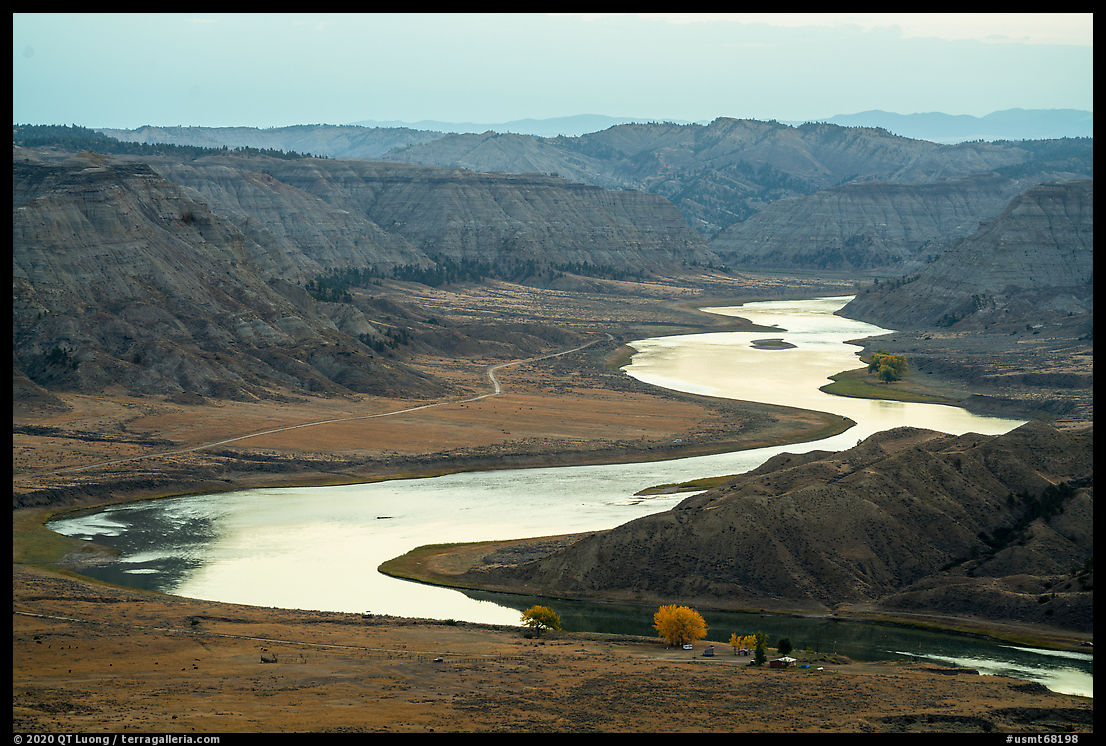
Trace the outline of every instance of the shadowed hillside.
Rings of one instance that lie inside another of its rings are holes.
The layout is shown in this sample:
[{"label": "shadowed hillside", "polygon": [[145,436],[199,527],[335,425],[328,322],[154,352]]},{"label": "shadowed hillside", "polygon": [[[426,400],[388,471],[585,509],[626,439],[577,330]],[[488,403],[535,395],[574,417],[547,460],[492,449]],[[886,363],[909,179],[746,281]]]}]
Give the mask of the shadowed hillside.
[{"label": "shadowed hillside", "polygon": [[676,508],[591,535],[549,556],[523,564],[469,572],[468,580],[483,586],[540,588],[543,594],[689,603],[718,608],[832,608],[839,604],[878,603],[888,607],[1052,624],[1089,631],[1092,619],[1093,445],[1091,433],[1064,434],[1040,423],[1029,423],[1004,436],[951,436],[907,427],[880,433],[846,451],[780,455],[727,484],[684,500]]},{"label": "shadowed hillside", "polygon": [[13,162],[13,373],[48,389],[102,391],[114,385],[130,391],[193,398],[200,396],[237,399],[276,398],[280,388],[326,393],[353,391],[382,394],[404,391],[420,395],[443,391],[442,387],[397,363],[376,358],[363,343],[339,331],[315,301],[294,284],[303,276],[296,257],[273,242],[259,243],[177,185],[167,182],[143,163],[126,163],[87,153],[52,165],[23,158]]},{"label": "shadowed hillside", "polygon": [[1011,198],[1045,178],[1070,178],[1073,174],[1037,172],[1017,178],[991,173],[929,183],[901,184],[880,181],[850,184],[826,189],[809,196],[776,201],[746,220],[726,227],[711,240],[710,247],[729,267],[852,270],[884,269],[897,274],[909,274],[941,254],[950,242],[976,232],[982,220],[1000,214]]}]

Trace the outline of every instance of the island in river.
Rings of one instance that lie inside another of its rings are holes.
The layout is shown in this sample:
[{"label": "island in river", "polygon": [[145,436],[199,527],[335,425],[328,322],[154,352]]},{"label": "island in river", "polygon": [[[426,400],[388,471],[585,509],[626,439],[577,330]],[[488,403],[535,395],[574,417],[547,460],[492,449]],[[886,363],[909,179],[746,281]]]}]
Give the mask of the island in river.
[{"label": "island in river", "polygon": [[752,346],[758,349],[779,350],[795,348],[795,345],[794,345],[782,339],[767,339],[755,340],[752,342]]}]

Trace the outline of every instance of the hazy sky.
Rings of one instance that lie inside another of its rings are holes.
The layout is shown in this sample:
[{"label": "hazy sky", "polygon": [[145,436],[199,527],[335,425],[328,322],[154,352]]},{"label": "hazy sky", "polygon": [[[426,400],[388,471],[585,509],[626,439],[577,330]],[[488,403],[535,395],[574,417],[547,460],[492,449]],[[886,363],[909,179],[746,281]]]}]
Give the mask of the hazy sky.
[{"label": "hazy sky", "polygon": [[310,123],[339,124],[371,119],[493,122],[584,114],[699,121],[721,116],[797,120],[879,109],[901,113],[934,112],[981,115],[1008,108],[1069,108],[1093,110],[1093,18],[1091,14],[760,14],[706,15],[564,14],[375,14],[353,15],[269,14],[13,14],[13,122],[131,128],[143,125],[276,126]]}]

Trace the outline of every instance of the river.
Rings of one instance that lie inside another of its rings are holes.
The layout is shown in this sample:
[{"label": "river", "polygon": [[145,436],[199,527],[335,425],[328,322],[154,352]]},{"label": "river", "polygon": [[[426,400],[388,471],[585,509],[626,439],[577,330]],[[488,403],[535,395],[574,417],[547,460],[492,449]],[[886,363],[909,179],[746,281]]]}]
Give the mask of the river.
[{"label": "river", "polygon": [[[646,486],[751,470],[776,453],[845,449],[873,433],[905,424],[951,433],[1004,434],[1022,421],[972,415],[956,407],[844,398],[818,392],[832,374],[858,366],[857,348],[845,342],[888,331],[834,314],[849,298],[823,298],[803,301],[752,303],[739,307],[704,309],[781,327],[779,332],[711,333],[639,340],[630,344],[637,352],[624,372],[643,381],[676,390],[826,411],[852,419],[858,424],[839,435],[817,442],[650,463],[473,472],[431,478],[328,487],[264,489],[166,499],[112,507],[90,515],[67,517],[48,524],[53,531],[114,546],[122,552],[115,563],[88,569],[87,574],[112,582],[189,597],[262,606],[356,612],[515,625],[529,599],[457,591],[393,579],[375,571],[379,563],[425,544],[505,539],[605,529],[673,506],[688,495],[634,496]],[[980,669],[1038,680],[1057,690],[1091,696],[1091,655],[1024,650],[946,635],[927,635],[871,625],[845,625],[824,633],[812,622],[789,633],[798,646],[832,645],[844,654],[863,659],[909,655],[966,663]],[[650,633],[651,610],[563,603],[566,629]],[[754,623],[780,631],[802,621],[709,614],[710,626],[749,632]],[[795,346],[787,349],[759,349],[752,341],[780,337]]]}]

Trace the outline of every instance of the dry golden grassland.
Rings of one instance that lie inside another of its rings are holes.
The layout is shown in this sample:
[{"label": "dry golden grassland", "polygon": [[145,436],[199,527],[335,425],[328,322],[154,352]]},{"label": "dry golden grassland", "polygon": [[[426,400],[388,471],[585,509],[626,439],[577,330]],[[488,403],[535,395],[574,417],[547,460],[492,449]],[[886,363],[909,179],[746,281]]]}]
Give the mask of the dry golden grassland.
[{"label": "dry golden grassland", "polygon": [[1093,705],[1090,700],[1051,693],[1039,685],[915,663],[823,663],[810,668],[782,670],[749,666],[718,640],[716,657],[703,658],[704,640],[692,651],[667,649],[658,639],[557,633],[535,639],[516,628],[240,606],[141,593],[17,566],[13,578],[13,729],[16,733],[103,732],[188,733],[269,732],[1002,732],[1067,733],[1093,730]]}]

